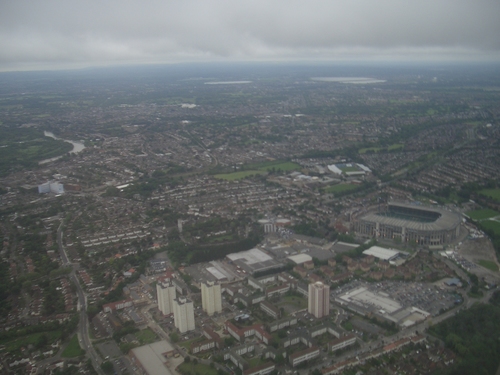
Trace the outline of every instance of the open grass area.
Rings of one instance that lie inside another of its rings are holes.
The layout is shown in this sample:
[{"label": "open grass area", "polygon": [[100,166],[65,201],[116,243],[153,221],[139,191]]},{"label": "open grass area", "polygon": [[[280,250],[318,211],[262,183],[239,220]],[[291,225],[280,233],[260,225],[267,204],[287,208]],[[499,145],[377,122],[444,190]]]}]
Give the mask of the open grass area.
[{"label": "open grass area", "polygon": [[254,356],[253,358],[247,359],[248,365],[249,363],[249,368],[253,368],[254,367],[259,366],[269,361],[267,360],[261,360],[260,356]]},{"label": "open grass area", "polygon": [[341,167],[340,169],[344,172],[353,172],[360,171],[360,168],[356,166],[352,166],[348,167]]},{"label": "open grass area", "polygon": [[51,331],[47,332],[41,332],[28,335],[8,340],[0,340],[0,345],[6,345],[6,352],[14,352],[18,351],[22,347],[26,347],[31,344],[36,346],[39,341],[43,335],[45,335],[48,343],[52,343],[58,340],[61,335],[61,331]]},{"label": "open grass area", "polygon": [[181,374],[186,375],[193,375],[197,374],[202,375],[217,375],[217,370],[207,365],[201,364],[199,363],[195,365],[191,362],[189,363],[184,363],[178,366],[178,370]]},{"label": "open grass area", "polygon": [[389,151],[401,149],[405,146],[402,144],[392,144],[394,145],[390,145],[387,149]]},{"label": "open grass area", "polygon": [[223,235],[214,237],[210,237],[207,239],[205,239],[206,242],[211,243],[227,242],[228,241],[236,240],[232,234],[226,234],[228,235]]},{"label": "open grass area", "polygon": [[497,201],[500,201],[500,189],[485,189],[480,191],[480,194],[487,196]]},{"label": "open grass area", "polygon": [[307,307],[308,302],[306,298],[297,296],[283,296],[281,300],[277,305],[279,307],[282,305],[293,305],[297,307],[297,309],[301,309]]},{"label": "open grass area", "polygon": [[486,229],[488,229],[493,230],[496,236],[500,236],[500,222],[496,221],[489,220],[485,220],[481,222],[481,225]]},{"label": "open grass area", "polygon": [[242,171],[231,173],[222,174],[218,174],[213,177],[217,178],[232,181],[245,178],[246,177],[254,175],[266,175],[267,173],[266,171],[262,170],[245,170],[247,171]]},{"label": "open grass area", "polygon": [[492,261],[486,260],[482,260],[482,259],[478,261],[478,264],[485,268],[495,272],[498,272],[498,267],[496,263]]},{"label": "open grass area", "polygon": [[325,188],[324,192],[334,194],[336,193],[339,193],[356,189],[358,186],[359,185],[349,184],[339,184],[337,185],[332,186]]},{"label": "open grass area", "polygon": [[157,336],[151,329],[147,328],[143,330],[136,333],[135,335],[141,344],[141,345],[145,345],[157,341]]},{"label": "open grass area", "polygon": [[284,172],[296,170],[298,170],[301,168],[298,164],[291,162],[281,162],[270,165],[263,166],[257,168],[260,170],[270,171],[274,169],[274,170],[278,171],[280,170]]},{"label": "open grass area", "polygon": [[371,147],[369,148],[363,148],[358,150],[359,155],[360,154],[364,154],[368,152],[371,152],[376,153],[381,151],[387,149],[383,147]]},{"label": "open grass area", "polygon": [[75,334],[71,339],[69,343],[66,347],[62,354],[62,357],[68,358],[72,358],[80,356],[85,354],[85,352],[80,346],[77,335]]},{"label": "open grass area", "polygon": [[178,345],[187,349],[188,350],[189,350],[192,344],[198,341],[202,341],[206,339],[202,336],[200,337],[196,337],[192,339],[183,341],[177,343]]},{"label": "open grass area", "polygon": [[392,151],[396,150],[403,149],[404,145],[400,143],[396,143],[391,145],[387,147],[372,147],[360,149],[358,151],[359,154],[364,154],[368,152],[376,153],[382,151]]},{"label": "open grass area", "polygon": [[471,219],[476,220],[481,220],[486,219],[500,215],[500,213],[491,209],[479,209],[481,210],[476,210],[467,212],[466,215],[468,215]]},{"label": "open grass area", "polygon": [[300,165],[295,163],[281,160],[276,160],[274,161],[270,161],[254,163],[246,164],[245,163],[244,168],[255,170],[269,171],[273,169],[277,170],[286,171],[296,170],[301,168]]}]

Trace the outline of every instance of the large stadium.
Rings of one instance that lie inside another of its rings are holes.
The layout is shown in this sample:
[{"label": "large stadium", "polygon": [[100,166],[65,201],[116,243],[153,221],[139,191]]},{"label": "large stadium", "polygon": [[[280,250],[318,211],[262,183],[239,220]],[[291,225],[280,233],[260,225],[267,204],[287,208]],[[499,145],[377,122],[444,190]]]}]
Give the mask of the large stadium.
[{"label": "large stadium", "polygon": [[358,235],[368,238],[395,239],[399,239],[404,243],[415,243],[426,246],[439,246],[451,243],[459,237],[461,218],[460,214],[443,208],[418,206],[410,204],[392,202],[368,213],[360,215],[355,221],[355,228]]}]

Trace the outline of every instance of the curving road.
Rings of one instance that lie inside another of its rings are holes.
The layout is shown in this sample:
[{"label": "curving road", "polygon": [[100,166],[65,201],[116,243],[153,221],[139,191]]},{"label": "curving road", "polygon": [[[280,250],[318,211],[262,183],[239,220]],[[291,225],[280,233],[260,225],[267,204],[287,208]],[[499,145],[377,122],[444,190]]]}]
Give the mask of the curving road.
[{"label": "curving road", "polygon": [[88,317],[86,312],[87,308],[86,297],[76,274],[77,265],[71,263],[69,260],[64,248],[62,239],[63,235],[63,223],[62,221],[57,231],[57,241],[60,255],[64,266],[71,266],[72,270],[69,276],[71,280],[75,285],[78,298],[78,303],[80,314],[80,319],[78,331],[77,333],[80,345],[86,352],[86,355],[91,359],[93,367],[99,375],[105,375],[100,366],[102,360],[95,350],[91,342],[88,332],[89,326]]}]

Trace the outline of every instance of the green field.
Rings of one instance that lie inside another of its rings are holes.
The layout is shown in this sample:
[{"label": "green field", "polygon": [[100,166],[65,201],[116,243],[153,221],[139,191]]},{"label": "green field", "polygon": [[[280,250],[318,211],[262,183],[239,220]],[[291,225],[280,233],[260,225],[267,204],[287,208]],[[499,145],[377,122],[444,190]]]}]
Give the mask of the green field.
[{"label": "green field", "polygon": [[325,192],[327,193],[331,193],[336,194],[334,193],[339,193],[347,191],[354,190],[359,187],[357,186],[359,185],[347,184],[340,184],[332,186],[325,188]]},{"label": "green field", "polygon": [[209,243],[227,242],[228,241],[236,240],[234,236],[231,234],[225,234],[227,235],[223,235],[209,238],[204,240],[205,241]]},{"label": "green field", "polygon": [[147,328],[143,330],[136,333],[135,335],[139,341],[141,345],[144,345],[152,343],[156,341],[157,341],[157,336],[151,329]]},{"label": "green field", "polygon": [[182,364],[178,366],[178,370],[181,374],[186,375],[190,374],[191,375],[199,374],[200,375],[217,375],[217,370],[207,365],[201,364],[199,363],[195,365],[191,362],[189,363],[182,363]]},{"label": "green field", "polygon": [[500,236],[500,222],[489,220],[485,220],[481,222],[481,226],[485,228],[486,229],[488,229],[493,230],[496,236]]},{"label": "green field", "polygon": [[280,160],[270,161],[254,163],[246,164],[243,167],[243,168],[255,170],[262,170],[269,171],[273,169],[278,170],[285,171],[296,170],[302,168],[298,164],[291,162]]},{"label": "green field", "polygon": [[281,162],[270,165],[262,166],[263,167],[259,167],[256,169],[268,171],[274,170],[273,169],[277,171],[280,170],[284,172],[290,171],[297,170],[301,168],[298,164],[291,162]]},{"label": "green field", "polygon": [[480,194],[487,196],[497,201],[500,201],[500,189],[485,189],[480,191]]},{"label": "green field", "polygon": [[79,344],[77,335],[75,334],[71,339],[62,354],[62,357],[68,358],[72,358],[80,356],[85,354],[85,351],[81,349],[81,348]]},{"label": "green field", "polygon": [[245,178],[246,177],[256,175],[266,175],[267,173],[266,171],[260,170],[245,170],[247,171],[242,171],[231,173],[222,174],[218,174],[213,177],[217,178],[232,181]]},{"label": "green field", "polygon": [[491,209],[479,209],[481,210],[476,210],[467,212],[466,215],[468,215],[471,219],[476,220],[482,220],[486,219],[500,215],[500,213]]},{"label": "green field", "polygon": [[361,171],[359,170],[361,169],[356,166],[352,166],[350,167],[345,167],[339,168],[344,172],[348,172]]},{"label": "green field", "polygon": [[269,361],[265,359],[263,361],[260,356],[254,356],[253,358],[247,359],[248,365],[249,363],[249,368],[257,367],[258,366],[262,365],[267,362]]},{"label": "green field", "polygon": [[285,305],[293,305],[297,307],[297,309],[301,309],[305,307],[307,307],[307,299],[302,297],[296,296],[290,296],[284,295],[286,296],[283,296],[281,301],[277,304],[278,306]]},{"label": "green field", "polygon": [[485,268],[496,272],[498,271],[498,267],[496,263],[492,261],[486,260],[480,260],[479,259],[478,264]]},{"label": "green field", "polygon": [[403,149],[404,145],[400,143],[396,143],[398,144],[393,144],[387,147],[372,147],[360,149],[358,151],[359,154],[363,154],[369,152],[376,153],[382,151],[391,151],[401,149]]}]

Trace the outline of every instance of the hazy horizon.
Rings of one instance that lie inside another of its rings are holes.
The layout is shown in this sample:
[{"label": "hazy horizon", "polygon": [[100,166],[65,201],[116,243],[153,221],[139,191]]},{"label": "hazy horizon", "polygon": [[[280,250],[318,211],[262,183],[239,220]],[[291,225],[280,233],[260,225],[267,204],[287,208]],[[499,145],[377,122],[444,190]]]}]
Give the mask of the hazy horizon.
[{"label": "hazy horizon", "polygon": [[149,0],[142,2],[120,2],[113,0],[106,2],[72,0],[68,1],[52,0],[34,3],[22,0],[15,2],[3,2],[0,6],[0,71],[51,70],[110,66],[207,62],[259,62],[274,63],[287,62],[306,63],[391,62],[500,62],[500,24],[498,20],[500,2],[453,0],[425,0],[415,3],[386,0],[375,2],[366,0],[338,1],[314,0],[308,3],[282,0],[242,2],[189,0],[185,2]]}]

